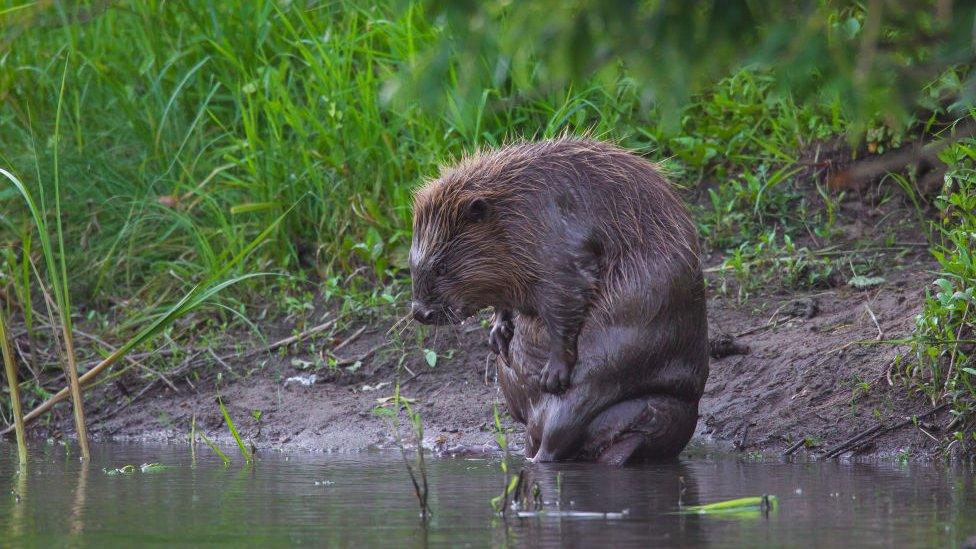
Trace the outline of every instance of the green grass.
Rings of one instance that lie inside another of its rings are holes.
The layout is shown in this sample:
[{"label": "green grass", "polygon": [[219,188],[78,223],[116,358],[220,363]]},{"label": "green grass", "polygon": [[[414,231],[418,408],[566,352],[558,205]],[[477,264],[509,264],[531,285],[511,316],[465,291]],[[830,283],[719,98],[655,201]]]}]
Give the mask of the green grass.
[{"label": "green grass", "polygon": [[[772,93],[773,81],[759,71],[744,70],[722,82],[685,111],[680,134],[667,133],[659,124],[660,114],[642,98],[639,83],[622,74],[614,85],[592,84],[540,94],[541,76],[521,88],[503,77],[471,104],[452,96],[451,86],[424,92],[445,97],[449,108],[432,112],[397,91],[403,72],[418,69],[420,52],[443,34],[416,5],[398,10],[339,0],[305,9],[298,3],[236,1],[206,3],[191,11],[177,3],[125,2],[85,22],[62,25],[56,9],[26,8],[0,16],[23,32],[2,65],[0,129],[6,163],[23,175],[35,157],[41,159],[40,181],[58,154],[64,191],[66,239],[79,251],[66,257],[68,271],[82,274],[73,289],[79,300],[104,307],[120,296],[152,304],[163,293],[215,272],[221,255],[233,254],[289,207],[296,207],[271,236],[274,241],[248,269],[273,267],[296,273],[317,270],[329,288],[371,306],[398,299],[398,289],[387,289],[409,246],[410,190],[442,163],[467,151],[512,140],[582,132],[617,141],[662,161],[688,187],[710,178],[723,185],[715,192],[733,194],[732,209],[747,216],[777,214],[777,186],[789,179],[797,151],[842,129],[835,103],[803,107]],[[744,220],[719,220],[722,212],[706,218],[705,234],[720,245],[730,242]],[[58,148],[50,143],[61,73],[65,75],[63,141]],[[13,235],[23,230],[19,216],[1,218]]]}]

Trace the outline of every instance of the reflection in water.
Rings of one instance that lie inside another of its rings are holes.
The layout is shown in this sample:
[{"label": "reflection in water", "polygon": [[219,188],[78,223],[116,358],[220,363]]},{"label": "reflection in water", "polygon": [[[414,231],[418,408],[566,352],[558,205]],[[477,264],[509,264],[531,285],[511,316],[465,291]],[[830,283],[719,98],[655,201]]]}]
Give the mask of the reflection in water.
[{"label": "reflection in water", "polygon": [[11,493],[13,501],[10,512],[10,522],[9,535],[7,539],[20,539],[25,532],[26,528],[24,523],[26,514],[27,502],[26,503],[28,473],[26,464],[21,463],[12,476],[13,483]]},{"label": "reflection in water", "polygon": [[[611,513],[625,513],[624,519],[606,522],[613,527],[604,529],[599,542],[611,545],[626,544],[636,538],[652,543],[665,543],[676,538],[692,544],[704,541],[699,521],[677,513],[680,500],[685,504],[698,503],[696,472],[681,461],[637,467],[613,468],[588,464],[527,464],[528,484],[538,483],[545,506],[567,511]],[[593,525],[589,520],[538,516],[520,521],[518,541],[529,545],[550,544],[572,544],[577,540],[592,537]],[[658,515],[653,522],[645,518]]]},{"label": "reflection in water", "polygon": [[[496,460],[437,459],[430,462],[430,501],[434,514],[426,528],[422,526],[412,488],[397,454],[265,454],[250,468],[236,462],[227,468],[208,452],[201,452],[192,466],[188,448],[180,446],[96,445],[90,467],[63,457],[55,447],[38,448],[30,465],[30,476],[16,476],[16,453],[10,445],[0,447],[0,479],[11,478],[20,500],[0,496],[0,545],[79,546],[173,544],[400,546],[608,546],[850,546],[854,545],[953,546],[976,533],[976,507],[972,468],[927,465],[748,462],[725,456],[695,456],[680,462],[613,469],[587,464],[524,464],[530,483],[537,482],[546,508],[590,512],[629,513],[617,520],[544,516],[500,518],[491,511],[489,500],[500,492],[503,481]],[[779,496],[779,509],[775,514],[720,517],[678,514],[679,502],[694,505],[768,493]],[[106,476],[101,470],[156,461],[172,467],[153,473]]]},{"label": "reflection in water", "polygon": [[88,480],[90,464],[89,460],[81,460],[80,468],[77,472],[77,481],[75,487],[74,498],[71,511],[70,524],[70,530],[72,539],[84,532],[84,514],[86,501]]}]

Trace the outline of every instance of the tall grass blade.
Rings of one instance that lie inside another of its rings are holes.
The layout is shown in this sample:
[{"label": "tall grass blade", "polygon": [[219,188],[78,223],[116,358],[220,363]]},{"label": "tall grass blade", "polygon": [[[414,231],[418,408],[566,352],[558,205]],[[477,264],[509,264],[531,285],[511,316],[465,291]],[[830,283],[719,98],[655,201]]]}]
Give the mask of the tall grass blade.
[{"label": "tall grass blade", "polygon": [[221,398],[218,396],[218,404],[225,421],[231,434],[238,446],[242,456],[249,465],[254,460],[252,454],[244,443],[228,411]]},{"label": "tall grass blade", "polygon": [[225,466],[230,464],[231,462],[230,458],[222,451],[219,448],[213,441],[202,432],[200,432],[199,435],[204,442],[222,461]]},{"label": "tall grass blade", "polygon": [[[59,158],[61,117],[68,69],[70,58],[70,53],[66,57],[60,87],[56,112],[53,148],[53,160],[55,215],[59,265],[48,264],[48,275],[51,279],[52,286],[59,289],[55,292],[58,303],[58,311],[62,326],[63,339],[66,361],[65,368],[73,405],[74,420],[82,459],[88,461],[90,457],[89,440],[85,418],[83,398],[79,380],[73,338],[71,316],[70,294],[68,290],[61,205]],[[59,267],[60,276],[55,276],[55,270]],[[39,231],[44,227],[38,225]]]}]

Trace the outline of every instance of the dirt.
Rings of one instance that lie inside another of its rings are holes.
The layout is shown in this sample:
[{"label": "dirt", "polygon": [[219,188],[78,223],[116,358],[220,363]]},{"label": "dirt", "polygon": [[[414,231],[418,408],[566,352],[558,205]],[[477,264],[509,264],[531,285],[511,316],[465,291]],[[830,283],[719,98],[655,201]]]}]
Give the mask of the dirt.
[{"label": "dirt", "polygon": [[[949,419],[944,410],[903,426],[905,419],[928,412],[933,406],[923,397],[909,394],[895,359],[908,348],[891,342],[909,336],[924,288],[932,282],[934,265],[915,226],[902,222],[914,217],[888,203],[887,209],[868,206],[857,196],[841,204],[841,231],[849,241],[838,246],[872,244],[891,251],[879,255],[885,282],[859,289],[840,279],[832,287],[792,292],[779,288],[775,281],[741,301],[733,291],[720,291],[722,279],[716,272],[721,256],[706,257],[710,288],[709,319],[713,350],[709,380],[701,404],[696,440],[750,456],[771,455],[865,457],[932,456]],[[394,446],[390,423],[373,410],[387,406],[399,378],[401,393],[423,417],[426,444],[443,448],[461,444],[494,447],[493,407],[498,405],[514,446],[521,446],[522,428],[508,420],[489,354],[486,329],[475,319],[459,327],[438,329],[421,346],[413,340],[400,347],[391,343],[389,321],[353,323],[334,333],[317,335],[278,352],[243,361],[231,359],[157,384],[124,407],[118,405],[139,394],[146,381],[121,378],[96,390],[88,402],[92,435],[102,439],[187,442],[194,418],[196,429],[219,441],[232,442],[215,397],[220,394],[242,435],[258,449],[348,451]],[[61,403],[47,434],[71,431],[67,405]],[[342,366],[332,369],[322,363],[323,349],[333,349]],[[840,443],[873,428],[875,432],[851,450]],[[284,338],[299,328],[286,322],[267,330]],[[314,374],[317,382],[306,386],[288,379]],[[438,356],[433,367],[421,349],[434,349]],[[254,340],[236,342],[248,349],[262,345]]]}]

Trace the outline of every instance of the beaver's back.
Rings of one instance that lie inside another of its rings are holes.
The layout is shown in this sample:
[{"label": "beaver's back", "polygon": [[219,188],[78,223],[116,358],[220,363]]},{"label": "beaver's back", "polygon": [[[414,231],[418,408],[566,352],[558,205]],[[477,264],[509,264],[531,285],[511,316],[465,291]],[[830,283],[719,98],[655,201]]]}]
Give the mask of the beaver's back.
[{"label": "beaver's back", "polygon": [[[536,142],[517,143],[468,157],[441,177],[462,182],[469,192],[499,197],[507,208],[518,210],[522,204],[543,205],[548,202],[554,205],[567,222],[595,232],[611,260],[642,261],[643,255],[627,257],[630,250],[656,252],[657,262],[679,260],[690,265],[697,262],[697,234],[683,204],[656,166],[641,157],[606,142],[577,138],[563,138]],[[515,211],[515,215],[531,223],[533,212]],[[522,234],[529,236],[535,234],[534,228],[526,227]]]}]

